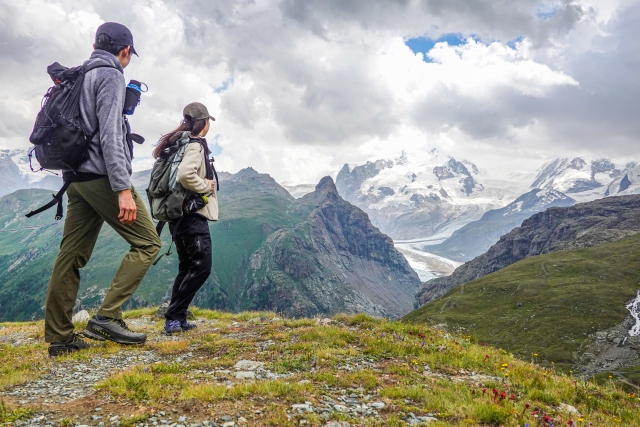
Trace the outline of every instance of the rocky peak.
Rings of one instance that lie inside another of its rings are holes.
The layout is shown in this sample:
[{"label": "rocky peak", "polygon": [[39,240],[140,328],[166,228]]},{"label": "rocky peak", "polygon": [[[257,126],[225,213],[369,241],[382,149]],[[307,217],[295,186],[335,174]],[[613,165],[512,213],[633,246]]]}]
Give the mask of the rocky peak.
[{"label": "rocky peak", "polygon": [[602,173],[613,172],[616,170],[614,163],[607,159],[599,159],[591,161],[592,169],[592,176],[598,173]]},{"label": "rocky peak", "polygon": [[469,171],[463,163],[458,161],[451,157],[448,162],[441,166],[437,166],[433,169],[433,173],[437,176],[439,180],[443,180],[453,178],[460,174],[465,176],[472,177]]},{"label": "rocky peak", "polygon": [[356,193],[359,192],[363,182],[368,179],[377,176],[381,170],[393,167],[395,163],[393,160],[377,160],[374,162],[369,161],[365,164],[351,168],[346,163],[336,177],[337,187],[340,194],[349,200],[352,200],[356,198]]},{"label": "rocky peak", "polygon": [[569,162],[569,167],[573,169],[580,170],[584,168],[587,164],[587,162],[583,159],[579,157],[575,157],[577,158],[572,159],[570,163]]},{"label": "rocky peak", "polygon": [[[462,192],[467,195],[471,194],[476,186],[476,182],[467,168],[464,163],[458,161],[451,157],[450,157],[448,162],[441,166],[436,166],[433,170],[433,172],[440,181],[453,178],[460,177],[460,182],[462,185]],[[469,162],[470,165],[474,167],[474,172],[478,173],[477,167]]]},{"label": "rocky peak", "polygon": [[406,151],[404,150],[403,150],[400,157],[397,159],[396,160],[396,165],[405,165],[409,163],[409,162]]},{"label": "rocky peak", "polygon": [[329,193],[333,193],[337,195],[338,193],[337,189],[333,180],[330,176],[324,176],[316,186],[315,189],[316,192]]},{"label": "rocky peak", "polygon": [[226,180],[237,183],[241,183],[249,186],[260,192],[267,193],[275,193],[283,196],[287,198],[292,198],[289,192],[281,186],[268,174],[261,174],[251,167],[247,167],[232,175],[227,177]]}]

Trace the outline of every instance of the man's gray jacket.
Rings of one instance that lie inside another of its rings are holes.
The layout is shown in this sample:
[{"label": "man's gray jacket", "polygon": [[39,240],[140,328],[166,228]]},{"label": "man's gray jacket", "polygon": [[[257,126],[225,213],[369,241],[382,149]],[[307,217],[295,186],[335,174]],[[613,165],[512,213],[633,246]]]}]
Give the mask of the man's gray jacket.
[{"label": "man's gray jacket", "polygon": [[115,68],[103,67],[91,70],[85,75],[80,101],[80,111],[84,128],[90,135],[99,127],[99,131],[94,137],[90,144],[88,158],[79,168],[78,172],[108,176],[112,191],[118,192],[130,188],[130,178],[132,171],[131,156],[126,139],[126,129],[123,114],[126,86],[121,64],[113,54],[102,50],[94,50],[90,58],[84,65],[92,64],[96,61],[110,64]]}]

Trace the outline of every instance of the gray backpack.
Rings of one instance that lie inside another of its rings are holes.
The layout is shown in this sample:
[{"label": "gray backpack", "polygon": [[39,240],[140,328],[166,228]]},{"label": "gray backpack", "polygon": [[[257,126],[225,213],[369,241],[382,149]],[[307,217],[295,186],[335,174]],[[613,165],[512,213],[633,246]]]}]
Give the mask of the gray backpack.
[{"label": "gray backpack", "polygon": [[179,220],[183,215],[183,206],[185,199],[193,193],[182,186],[177,180],[178,167],[183,158],[186,148],[190,142],[189,132],[184,132],[174,144],[166,148],[155,163],[152,170],[149,186],[146,191],[149,200],[149,204],[153,218],[162,222],[173,222]]}]

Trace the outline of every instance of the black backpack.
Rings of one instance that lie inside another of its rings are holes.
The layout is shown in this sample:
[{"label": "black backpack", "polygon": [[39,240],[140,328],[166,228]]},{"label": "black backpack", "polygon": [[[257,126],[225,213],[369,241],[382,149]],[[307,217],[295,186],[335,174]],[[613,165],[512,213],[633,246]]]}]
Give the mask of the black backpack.
[{"label": "black backpack", "polygon": [[[44,96],[41,109],[37,116],[34,127],[29,139],[35,146],[29,153],[30,163],[34,152],[40,166],[40,170],[70,170],[76,172],[78,168],[88,157],[88,149],[91,141],[99,131],[98,127],[90,136],[84,128],[80,115],[80,98],[85,74],[91,70],[104,67],[116,68],[108,63],[95,63],[88,66],[80,66],[66,69],[57,62],[47,67],[47,71],[54,82],[54,86],[50,87]],[[26,217],[31,217],[58,204],[56,219],[62,219],[62,197],[72,180],[65,181],[60,191],[54,196],[52,201],[38,209],[27,214]]]}]

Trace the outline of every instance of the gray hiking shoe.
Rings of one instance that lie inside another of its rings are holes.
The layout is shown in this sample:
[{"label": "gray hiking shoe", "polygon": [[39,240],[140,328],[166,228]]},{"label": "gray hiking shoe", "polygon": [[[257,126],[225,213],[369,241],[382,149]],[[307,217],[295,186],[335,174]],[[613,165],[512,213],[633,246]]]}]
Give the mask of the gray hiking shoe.
[{"label": "gray hiking shoe", "polygon": [[123,344],[142,344],[146,342],[146,334],[138,333],[131,331],[123,320],[119,319],[114,319],[96,315],[94,315],[89,321],[83,335],[89,338],[102,341],[108,340]]},{"label": "gray hiking shoe", "polygon": [[66,341],[61,342],[57,342],[51,343],[48,350],[49,356],[54,357],[61,355],[75,352],[86,349],[91,346],[85,342],[81,339],[79,335],[74,333],[70,339]]}]

